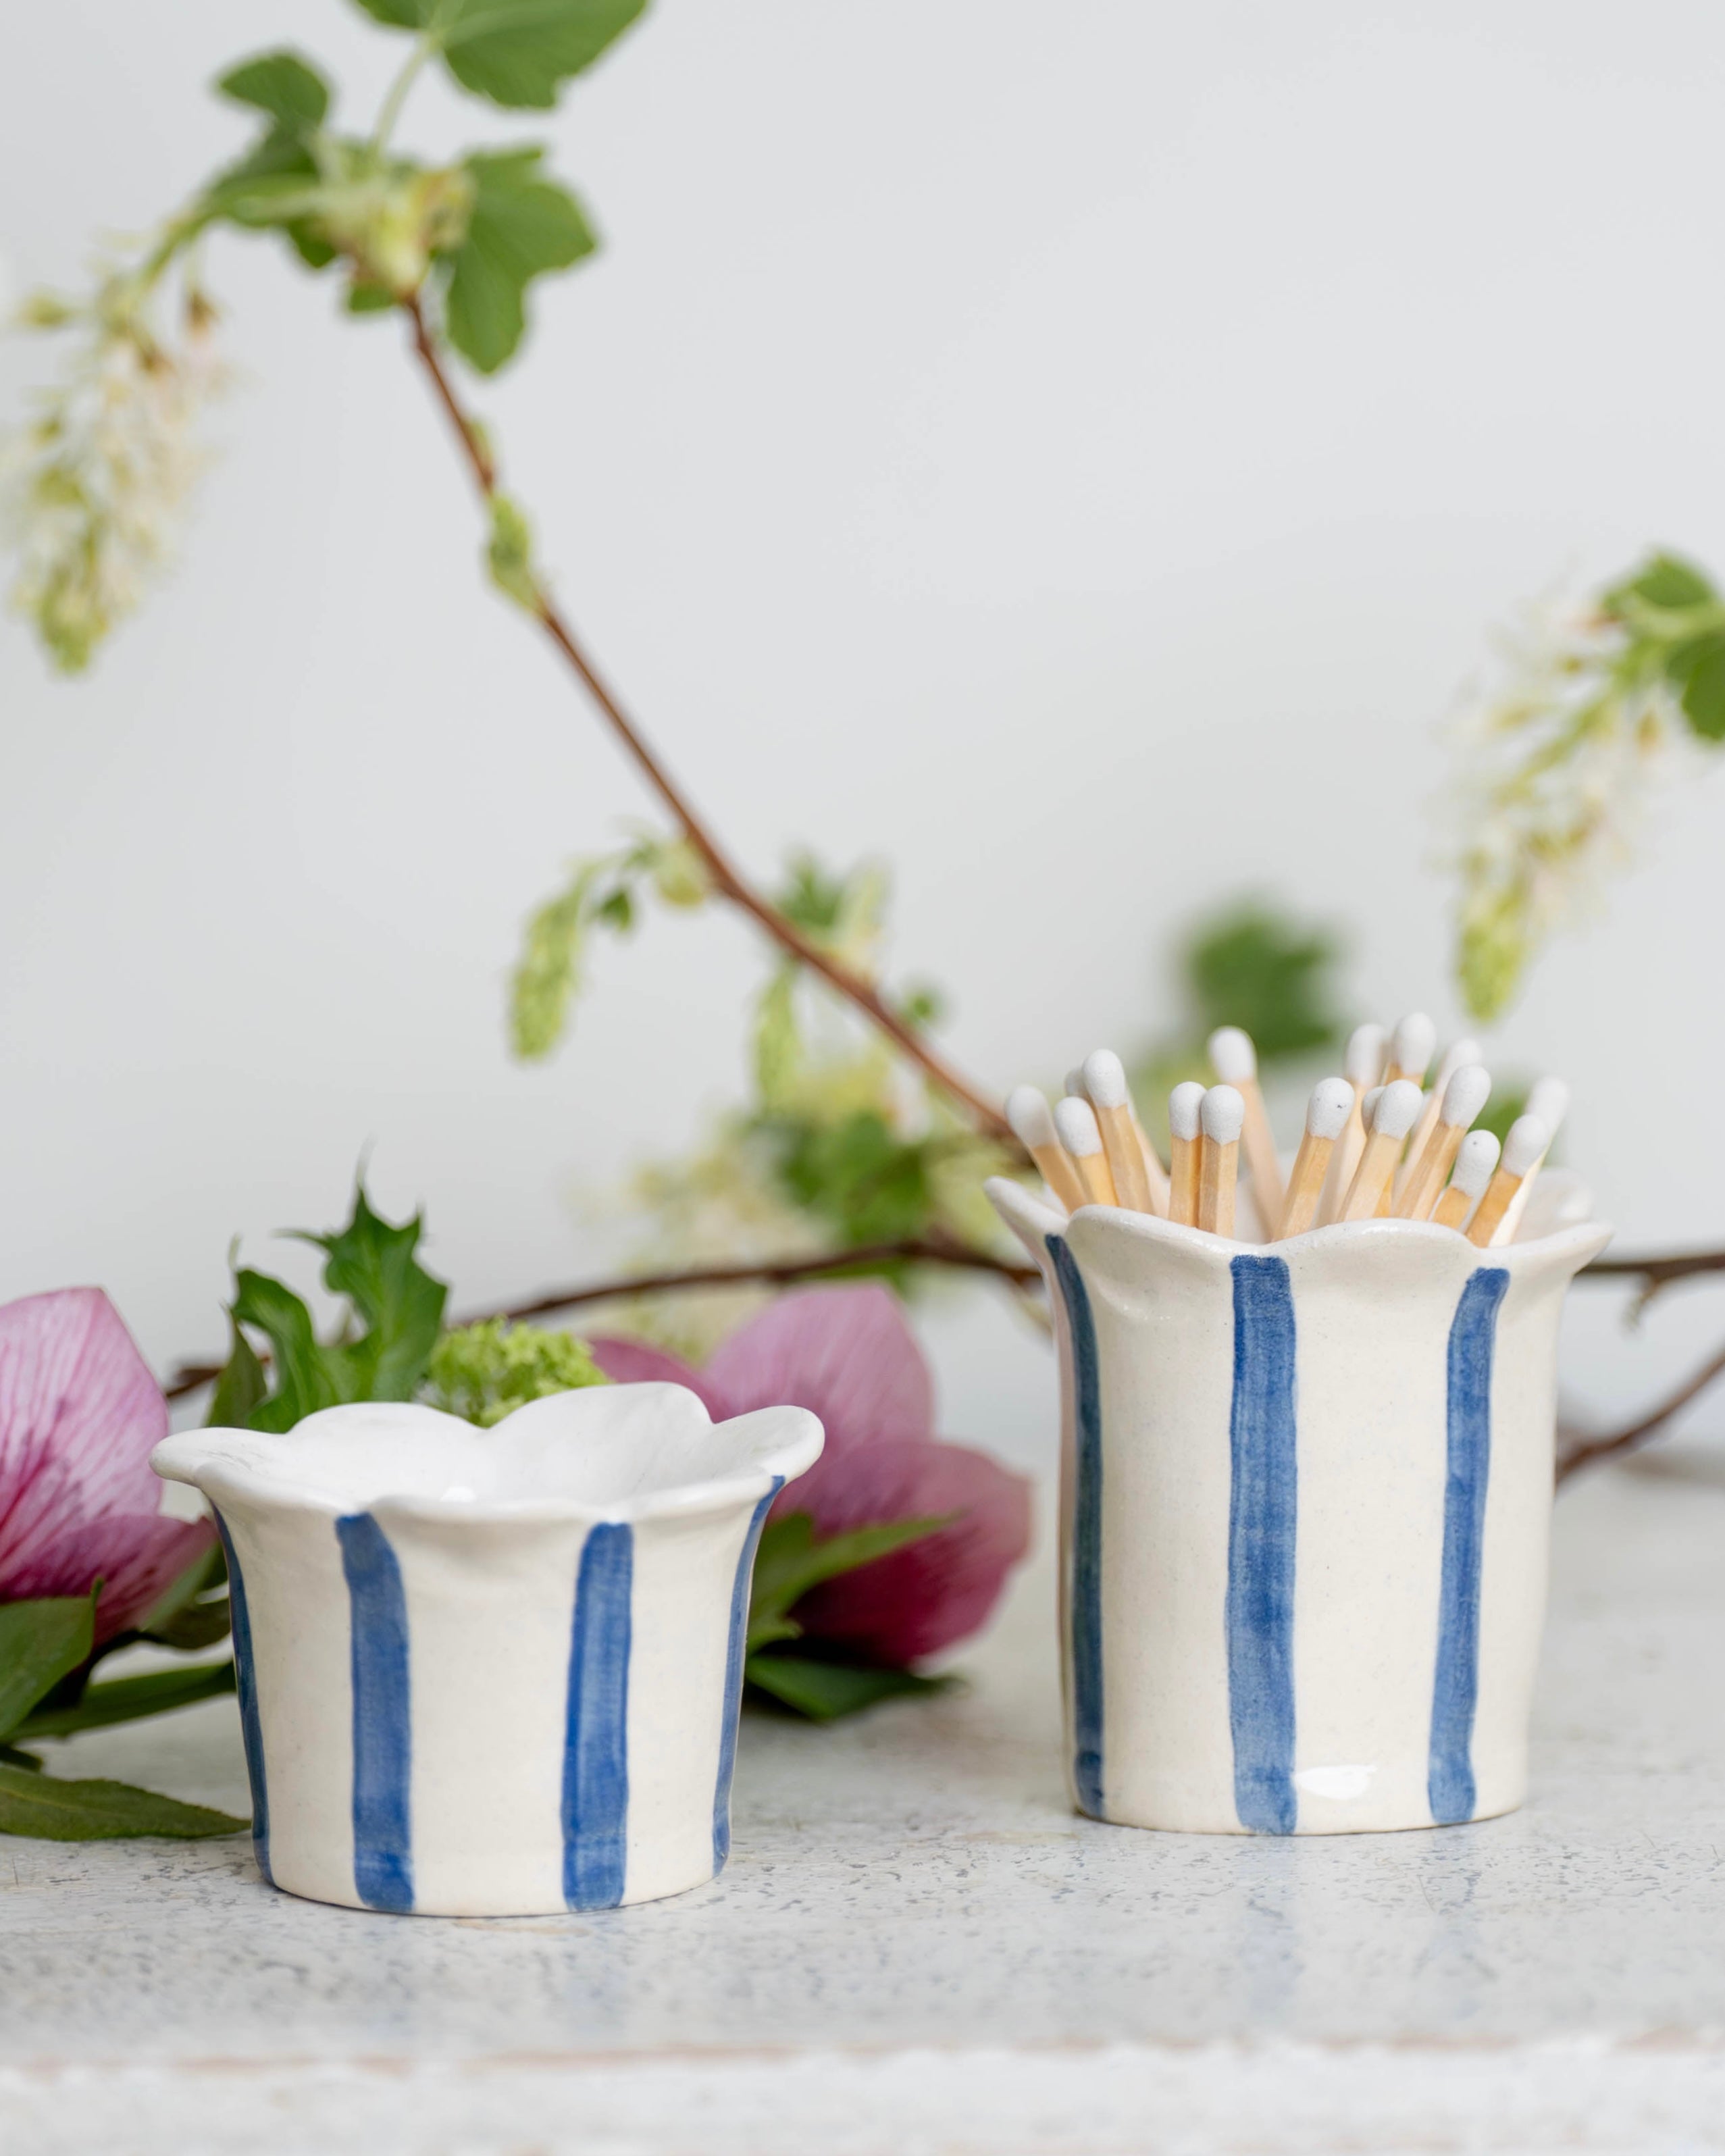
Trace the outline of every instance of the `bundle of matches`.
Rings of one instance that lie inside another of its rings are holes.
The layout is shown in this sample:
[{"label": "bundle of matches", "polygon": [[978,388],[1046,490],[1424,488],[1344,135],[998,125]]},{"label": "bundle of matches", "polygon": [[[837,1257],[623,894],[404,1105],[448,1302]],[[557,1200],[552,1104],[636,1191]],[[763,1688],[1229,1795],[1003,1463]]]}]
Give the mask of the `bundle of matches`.
[{"label": "bundle of matches", "polygon": [[1255,1048],[1240,1028],[1219,1028],[1208,1045],[1218,1084],[1181,1083],[1168,1097],[1171,1161],[1167,1169],[1143,1133],[1118,1055],[1100,1050],[1068,1076],[1066,1095],[1053,1109],[1034,1086],[1018,1087],[1007,1102],[1008,1118],[1058,1202],[1069,1212],[1083,1204],[1112,1204],[1232,1239],[1241,1155],[1264,1240],[1281,1240],[1317,1227],[1391,1218],[1435,1222],[1486,1248],[1512,1240],[1569,1099],[1559,1080],[1540,1080],[1504,1144],[1474,1128],[1492,1087],[1473,1040],[1455,1042],[1424,1090],[1437,1040],[1431,1020],[1415,1012],[1388,1034],[1378,1025],[1359,1027],[1348,1043],[1344,1075],[1321,1079],[1309,1098],[1303,1134],[1285,1183],[1258,1080]]}]

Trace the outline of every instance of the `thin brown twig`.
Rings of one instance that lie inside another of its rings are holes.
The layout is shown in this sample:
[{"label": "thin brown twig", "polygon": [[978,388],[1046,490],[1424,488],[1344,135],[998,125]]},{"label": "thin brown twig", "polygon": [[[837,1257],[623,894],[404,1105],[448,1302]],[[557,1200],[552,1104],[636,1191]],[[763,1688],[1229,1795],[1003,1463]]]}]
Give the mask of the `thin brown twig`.
[{"label": "thin brown twig", "polygon": [[1721,1348],[1707,1363],[1649,1414],[1623,1430],[1574,1443],[1563,1455],[1558,1466],[1557,1480],[1560,1484],[1577,1471],[1630,1451],[1653,1436],[1668,1421],[1725,1373],[1725,1346]]},{"label": "thin brown twig", "polygon": [[[981,1131],[1011,1146],[1016,1143],[999,1106],[926,1040],[885,998],[870,982],[838,962],[754,889],[729,858],[588,658],[555,603],[536,581],[536,618],[598,706],[612,730],[704,863],[715,890],[749,916],[797,961],[817,974],[884,1033],[942,1090],[969,1110]],[[461,445],[478,489],[489,505],[497,495],[497,468],[482,435],[460,403],[417,295],[400,301],[411,325],[413,346]]]},{"label": "thin brown twig", "polygon": [[[494,1320],[526,1322],[585,1306],[639,1296],[742,1285],[780,1286],[896,1263],[932,1264],[994,1275],[1021,1293],[1036,1286],[1040,1276],[1034,1267],[1004,1260],[951,1239],[937,1235],[881,1243],[806,1257],[698,1267],[652,1275],[619,1277],[546,1292],[526,1302],[471,1313],[453,1322],[465,1324]],[[211,1363],[182,1363],[162,1389],[167,1399],[179,1399],[215,1380],[223,1366]]]}]

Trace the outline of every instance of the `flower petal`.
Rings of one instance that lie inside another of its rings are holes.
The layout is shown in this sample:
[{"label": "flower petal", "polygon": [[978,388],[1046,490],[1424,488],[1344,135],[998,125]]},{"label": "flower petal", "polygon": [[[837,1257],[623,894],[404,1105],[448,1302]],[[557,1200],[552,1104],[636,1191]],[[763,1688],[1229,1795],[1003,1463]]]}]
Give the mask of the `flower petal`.
[{"label": "flower petal", "polygon": [[767,1405],[797,1404],[814,1411],[825,1427],[827,1463],[881,1441],[932,1440],[934,1429],[932,1384],[927,1364],[897,1299],[883,1286],[868,1285],[803,1290],[783,1297],[723,1342],[707,1364],[706,1379],[723,1394],[731,1414]]},{"label": "flower petal", "polygon": [[111,1515],[74,1524],[51,1539],[35,1543],[10,1569],[0,1591],[0,1600],[86,1595],[99,1579],[102,1586],[96,1612],[95,1640],[98,1646],[134,1624],[214,1540],[214,1527],[209,1521],[184,1522],[158,1514]]},{"label": "flower petal", "polygon": [[701,1399],[714,1421],[726,1420],[737,1411],[707,1373],[696,1369],[670,1353],[637,1340],[612,1336],[591,1337],[588,1342],[596,1363],[615,1383],[669,1382],[685,1387]]},{"label": "flower petal", "polygon": [[161,1392],[114,1307],[101,1291],[86,1287],[27,1297],[0,1308],[0,1599],[54,1590],[18,1587],[16,1579],[33,1577],[38,1553],[89,1537],[100,1522],[104,1530],[86,1548],[95,1572],[116,1578],[136,1546],[141,1527],[158,1514],[160,1488],[148,1466],[149,1451],[167,1431],[167,1409]]},{"label": "flower petal", "polygon": [[957,1513],[952,1525],[810,1591],[793,1612],[807,1635],[892,1666],[902,1666],[968,1636],[988,1620],[1012,1568],[1026,1553],[1030,1532],[1030,1483],[981,1452],[953,1445],[927,1441],[876,1444],[819,1461],[801,1481],[781,1494],[776,1512],[809,1511],[822,1536],[877,1522]]}]

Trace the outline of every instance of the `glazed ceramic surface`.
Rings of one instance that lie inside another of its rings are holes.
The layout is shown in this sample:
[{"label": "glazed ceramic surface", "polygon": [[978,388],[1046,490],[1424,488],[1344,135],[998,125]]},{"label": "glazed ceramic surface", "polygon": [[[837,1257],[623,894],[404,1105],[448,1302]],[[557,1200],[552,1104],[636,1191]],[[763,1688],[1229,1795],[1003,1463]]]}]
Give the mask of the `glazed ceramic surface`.
[{"label": "glazed ceramic surface", "polygon": [[728,1854],[730,1793],[752,1557],[772,1496],[819,1455],[822,1429],[805,1409],[770,1409],[715,1425],[695,1394],[675,1384],[579,1389],[528,1404],[488,1431],[419,1405],[349,1405],[313,1414],[283,1436],[213,1428],[169,1437],[152,1455],[158,1474],[199,1487],[214,1507],[228,1559],[240,1698],[260,1867],[275,1886],[316,1900],[402,1912],[501,1916],[612,1906],[672,1895],[714,1877]]},{"label": "glazed ceramic surface", "polygon": [[1577,1224],[1490,1251],[1433,1224],[1385,1219],[1326,1228],[1269,1246],[1244,1245],[1116,1208],[1083,1207],[1069,1219],[999,1179],[989,1194],[1046,1276],[1060,1332],[1063,1392],[1062,1602],[1070,1776],[1079,1809],[1116,1823],[1207,1832],[1332,1833],[1450,1824],[1512,1810],[1525,1794],[1527,1715],[1544,1613],[1553,1483],[1556,1334],[1565,1286],[1609,1239],[1609,1229]]}]

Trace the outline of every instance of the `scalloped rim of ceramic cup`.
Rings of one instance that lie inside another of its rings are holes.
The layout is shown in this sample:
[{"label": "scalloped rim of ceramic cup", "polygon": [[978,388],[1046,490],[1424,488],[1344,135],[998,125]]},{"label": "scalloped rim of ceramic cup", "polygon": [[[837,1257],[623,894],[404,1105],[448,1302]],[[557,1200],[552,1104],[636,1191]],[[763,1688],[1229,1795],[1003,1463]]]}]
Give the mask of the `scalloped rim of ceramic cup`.
[{"label": "scalloped rim of ceramic cup", "polygon": [[[1118,1206],[1086,1204],[1070,1215],[1055,1210],[1009,1178],[993,1177],[983,1186],[997,1210],[1018,1232],[1036,1237],[1065,1232],[1071,1221],[1089,1216],[1101,1218],[1142,1240],[1187,1249],[1193,1255],[1230,1260],[1237,1255],[1281,1255],[1295,1250],[1332,1250],[1358,1246],[1367,1239],[1429,1244],[1434,1248],[1452,1251],[1466,1240],[1456,1230],[1435,1223],[1390,1217],[1327,1224],[1274,1243],[1239,1240]],[[1615,1230],[1600,1222],[1589,1221],[1562,1226],[1543,1236],[1485,1248],[1470,1245],[1480,1263],[1511,1264],[1564,1254],[1594,1243],[1602,1250]]]},{"label": "scalloped rim of ceramic cup", "polygon": [[[657,1382],[581,1389],[528,1403],[487,1430],[418,1403],[359,1403],[320,1410],[280,1435],[213,1426],[172,1435],[153,1448],[151,1464],[160,1476],[197,1486],[214,1502],[264,1506],[338,1517],[362,1510],[438,1521],[619,1522],[719,1512],[760,1500],[812,1466],[824,1447],[824,1430],[814,1413],[797,1406],[770,1407],[715,1424],[700,1397],[684,1386]],[[449,1473],[450,1460],[495,1471],[498,1450],[524,1440],[579,1443],[603,1436],[619,1442],[619,1424],[662,1424],[675,1417],[690,1436],[728,1435],[735,1464],[695,1478],[599,1495],[481,1495]],[[358,1463],[377,1455],[376,1471],[339,1488],[314,1459],[338,1429]],[[415,1470],[446,1491],[413,1487]],[[424,1445],[429,1437],[443,1440],[434,1455]]]}]

